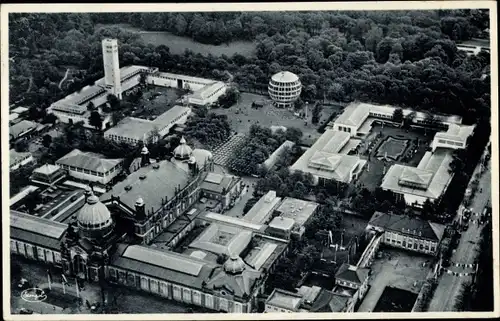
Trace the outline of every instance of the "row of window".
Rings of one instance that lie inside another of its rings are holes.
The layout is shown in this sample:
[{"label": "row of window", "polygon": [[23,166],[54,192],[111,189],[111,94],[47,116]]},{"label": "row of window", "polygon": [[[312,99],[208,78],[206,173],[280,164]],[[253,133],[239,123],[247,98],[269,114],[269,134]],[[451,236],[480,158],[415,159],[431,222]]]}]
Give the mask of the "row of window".
[{"label": "row of window", "polygon": [[268,88],[270,91],[281,92],[297,92],[301,90],[301,86],[300,85],[295,87],[283,87],[270,85]]},{"label": "row of window", "polygon": [[27,258],[36,260],[48,263],[53,263],[60,264],[61,260],[61,256],[59,252],[44,248],[44,247],[37,246],[27,243],[20,241],[14,240],[10,240],[10,249],[11,253],[20,255]]},{"label": "row of window", "polygon": [[177,78],[166,76],[164,76],[160,74],[161,75],[154,75],[154,77],[166,79],[174,81],[182,80],[183,82],[192,84],[201,85],[205,85],[209,82],[207,81],[203,82],[191,80],[181,79],[183,78]]},{"label": "row of window", "polygon": [[[215,298],[214,296],[200,291],[142,275],[129,272],[113,267],[109,267],[109,276],[111,280],[119,283],[135,287],[139,287],[141,290],[153,293],[165,297],[170,297],[177,301],[204,307],[214,310],[222,310],[228,312],[243,313],[243,305],[237,302],[233,302],[233,311],[229,311],[229,301],[224,298],[218,298],[218,307],[216,307]],[[138,286],[137,282],[141,282]]]},{"label": "row of window", "polygon": [[461,142],[450,141],[450,140],[439,139],[438,142],[444,144],[452,145],[457,146],[463,146],[463,143]]},{"label": "row of window", "polygon": [[266,304],[265,312],[274,312],[289,313],[293,313],[293,311],[286,309],[280,308],[272,305],[268,305]]},{"label": "row of window", "polygon": [[105,173],[79,168],[74,166],[70,166],[65,164],[57,164],[59,165],[64,169],[70,170],[75,172],[87,174],[100,177],[106,177],[110,175],[116,171],[119,171],[121,168],[121,164],[118,164],[109,170]]},{"label": "row of window", "polygon": [[351,128],[350,127],[338,126],[338,130],[340,131],[349,132],[349,133],[351,132]]},{"label": "row of window", "polygon": [[301,82],[299,80],[292,82],[279,82],[272,80],[271,80],[269,84],[270,85],[278,87],[292,87],[301,86]]},{"label": "row of window", "polygon": [[424,241],[420,240],[394,233],[386,232],[385,239],[385,243],[386,243],[405,248],[419,251],[436,252],[436,243],[434,242]]},{"label": "row of window", "polygon": [[358,289],[359,287],[359,285],[355,283],[349,282],[342,280],[336,280],[336,284],[347,287],[354,289]]}]

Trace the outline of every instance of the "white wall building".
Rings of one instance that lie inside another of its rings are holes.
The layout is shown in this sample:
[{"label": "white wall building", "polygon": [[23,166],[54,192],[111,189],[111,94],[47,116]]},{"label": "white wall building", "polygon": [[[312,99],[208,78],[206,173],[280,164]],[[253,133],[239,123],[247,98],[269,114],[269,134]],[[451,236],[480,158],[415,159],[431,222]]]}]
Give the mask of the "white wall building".
[{"label": "white wall building", "polygon": [[322,180],[331,180],[344,182],[348,183],[357,177],[366,163],[366,161],[357,156],[346,154],[352,149],[356,147],[356,144],[350,144],[350,134],[346,132],[331,130],[326,130],[324,134],[290,167],[291,171],[300,171],[312,174],[318,184]]},{"label": "white wall building", "polygon": [[286,71],[282,71],[272,76],[268,86],[268,92],[275,105],[278,107],[290,108],[297,101],[300,96],[302,88],[302,85],[299,78],[296,74]]},{"label": "white wall building", "polygon": [[85,182],[96,182],[104,185],[108,183],[121,172],[123,159],[107,159],[99,155],[74,149],[74,150],[56,161],[56,165],[58,165],[63,169],[67,169],[69,176]]}]

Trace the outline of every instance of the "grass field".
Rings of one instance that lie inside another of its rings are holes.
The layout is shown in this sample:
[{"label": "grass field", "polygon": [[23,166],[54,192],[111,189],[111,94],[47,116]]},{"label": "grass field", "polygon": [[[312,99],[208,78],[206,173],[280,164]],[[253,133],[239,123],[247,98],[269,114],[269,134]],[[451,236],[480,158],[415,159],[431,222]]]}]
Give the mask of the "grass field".
[{"label": "grass field", "polygon": [[[261,95],[249,93],[242,93],[239,102],[235,105],[227,109],[223,108],[213,109],[212,111],[217,114],[227,115],[231,125],[232,129],[238,133],[244,134],[248,133],[251,125],[256,124],[263,127],[277,126],[294,127],[300,129],[303,133],[303,144],[312,144],[321,135],[316,129],[320,126],[311,124],[311,112],[309,111],[307,125],[304,119],[297,117],[290,111],[286,109],[277,108],[272,105],[269,97]],[[331,106],[324,106],[322,112],[320,122],[325,121],[334,111],[338,111],[338,108]],[[266,102],[262,108],[252,108],[252,103],[256,101],[261,102]]]},{"label": "grass field", "polygon": [[168,32],[144,31],[126,24],[98,24],[95,28],[104,27],[110,27],[115,26],[129,31],[138,33],[145,44],[152,44],[156,46],[163,44],[170,48],[170,52],[174,54],[182,54],[187,49],[191,50],[195,53],[199,53],[203,55],[208,55],[209,53],[215,56],[220,56],[224,54],[228,56],[231,56],[238,53],[244,56],[252,56],[255,51],[255,47],[254,43],[246,41],[237,41],[233,42],[228,45],[225,44],[217,46],[213,45],[199,43],[189,38],[175,35]]}]

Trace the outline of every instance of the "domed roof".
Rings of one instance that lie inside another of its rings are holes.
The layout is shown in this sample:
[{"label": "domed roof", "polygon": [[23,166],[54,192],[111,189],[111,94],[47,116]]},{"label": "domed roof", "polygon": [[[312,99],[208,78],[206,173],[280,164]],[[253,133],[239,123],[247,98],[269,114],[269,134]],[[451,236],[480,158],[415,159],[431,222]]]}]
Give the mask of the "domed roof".
[{"label": "domed roof", "polygon": [[145,154],[149,153],[149,151],[147,147],[145,146],[144,145],[141,151],[141,154]]},{"label": "domed roof", "polygon": [[144,205],[144,201],[140,195],[136,201],[135,205],[137,206],[141,206]]},{"label": "domed roof", "polygon": [[235,274],[236,274],[240,273],[244,271],[246,267],[246,265],[242,259],[237,255],[232,255],[224,264],[223,268],[226,273]]},{"label": "domed roof", "polygon": [[100,202],[98,197],[92,194],[87,198],[86,204],[82,207],[77,216],[78,225],[83,228],[88,229],[100,229],[109,226],[112,222],[111,215],[109,211],[105,205]]},{"label": "domed roof", "polygon": [[186,143],[186,141],[183,136],[180,141],[180,143],[174,150],[174,157],[178,159],[189,159],[192,154],[192,149]]},{"label": "domed roof", "polygon": [[282,83],[288,83],[295,82],[299,80],[299,77],[295,74],[288,71],[282,71],[278,73],[277,73],[271,77],[272,81]]}]

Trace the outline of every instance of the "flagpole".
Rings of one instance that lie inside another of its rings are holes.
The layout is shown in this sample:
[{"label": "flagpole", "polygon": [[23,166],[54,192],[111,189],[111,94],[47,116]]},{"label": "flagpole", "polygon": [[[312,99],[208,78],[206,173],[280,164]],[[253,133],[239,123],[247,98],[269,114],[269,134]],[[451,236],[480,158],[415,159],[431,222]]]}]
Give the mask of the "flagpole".
[{"label": "flagpole", "polygon": [[51,289],[51,283],[50,272],[48,269],[47,272],[48,284],[50,291]]}]

